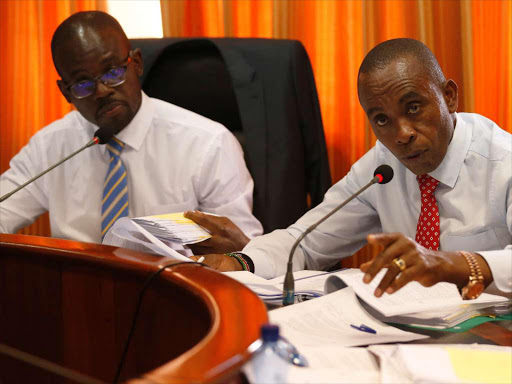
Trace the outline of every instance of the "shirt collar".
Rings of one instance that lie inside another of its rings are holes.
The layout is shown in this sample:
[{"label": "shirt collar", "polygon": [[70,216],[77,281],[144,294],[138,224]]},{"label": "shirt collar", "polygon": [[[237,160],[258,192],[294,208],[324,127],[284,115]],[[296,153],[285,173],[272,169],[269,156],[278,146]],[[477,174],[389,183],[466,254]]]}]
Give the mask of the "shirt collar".
[{"label": "shirt collar", "polygon": [[[137,112],[130,123],[122,130],[115,137],[122,141],[125,145],[130,147],[137,151],[141,148],[143,142],[149,130],[153,117],[154,107],[149,97],[142,91],[142,95],[141,104]],[[107,149],[105,145],[101,145],[100,149],[103,154],[106,153]],[[92,126],[94,131],[98,129],[98,127],[86,121],[86,123]]]},{"label": "shirt collar", "polygon": [[128,146],[131,147],[137,151],[141,148],[143,142],[147,134],[151,124],[153,116],[153,106],[149,97],[145,93],[141,91],[142,95],[141,104],[139,109],[136,114],[128,125],[115,136]]},{"label": "shirt collar", "polygon": [[470,146],[471,142],[472,131],[471,126],[467,125],[456,113],[456,125],[454,130],[453,137],[448,147],[447,152],[440,166],[428,174],[443,183],[451,188],[454,187]]}]

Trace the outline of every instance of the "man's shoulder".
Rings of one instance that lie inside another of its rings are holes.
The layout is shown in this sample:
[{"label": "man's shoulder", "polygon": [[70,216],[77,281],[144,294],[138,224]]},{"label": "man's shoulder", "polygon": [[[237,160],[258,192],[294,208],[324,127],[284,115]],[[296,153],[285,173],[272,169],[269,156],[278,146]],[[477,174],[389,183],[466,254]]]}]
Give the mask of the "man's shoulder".
[{"label": "man's shoulder", "polygon": [[31,141],[43,141],[49,144],[51,143],[66,142],[70,140],[74,141],[78,138],[84,137],[85,143],[93,137],[94,131],[92,124],[87,124],[86,120],[76,111],[71,111],[59,119],[52,122],[39,130],[32,136]]},{"label": "man's shoulder", "polygon": [[351,177],[356,178],[362,183],[364,184],[371,179],[376,168],[381,165],[389,165],[397,176],[397,172],[405,173],[405,168],[399,161],[381,142],[377,141],[375,145],[359,159],[352,166],[349,173]]},{"label": "man's shoulder", "polygon": [[498,160],[508,155],[512,152],[512,135],[498,126],[495,122],[481,115],[474,113],[458,113],[457,118],[462,120],[472,131],[472,136],[469,150],[491,160]]},{"label": "man's shoulder", "polygon": [[228,129],[221,124],[199,114],[181,107],[159,99],[153,98],[149,98],[154,107],[154,112],[153,121],[158,125],[160,129],[166,129],[172,131],[180,131],[181,134],[196,135],[216,136],[226,132]]}]

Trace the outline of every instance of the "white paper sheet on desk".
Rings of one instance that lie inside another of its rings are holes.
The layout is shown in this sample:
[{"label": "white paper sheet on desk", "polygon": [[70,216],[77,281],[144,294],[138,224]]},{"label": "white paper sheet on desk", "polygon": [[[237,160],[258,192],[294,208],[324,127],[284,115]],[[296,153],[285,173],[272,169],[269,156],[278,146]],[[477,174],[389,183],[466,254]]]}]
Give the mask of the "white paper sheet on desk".
[{"label": "white paper sheet on desk", "polygon": [[[282,300],[284,275],[273,279],[267,280],[252,273],[245,271],[237,271],[235,272],[224,272],[224,274],[235,279],[244,284],[257,294],[266,302],[278,302]],[[324,294],[323,289],[325,281],[331,272],[308,270],[304,270],[294,272],[295,286],[295,294],[306,294],[309,296],[320,296]]]},{"label": "white paper sheet on desk", "polygon": [[499,346],[475,344],[468,345],[454,344],[422,345],[398,345],[378,345],[370,346],[368,350],[377,356],[380,362],[381,382],[385,384],[398,382],[406,383],[512,383],[512,348]]},{"label": "white paper sheet on desk", "polygon": [[300,367],[290,366],[290,370],[288,374],[288,383],[298,384],[309,383],[335,384],[346,383],[378,383],[380,380],[380,373],[377,359],[365,348],[350,348],[333,345],[326,345],[328,346],[316,347],[302,348],[301,353],[305,356],[309,363],[309,367]]},{"label": "white paper sheet on desk", "polygon": [[[334,344],[341,346],[357,346],[391,342],[416,340],[426,338],[426,336],[404,331],[385,324],[375,319],[366,313],[358,301],[352,287],[344,289],[316,299],[274,310],[269,313],[270,322],[280,325],[281,334],[288,339],[300,350],[304,347],[313,347]],[[363,324],[375,330],[376,334],[369,333],[360,331],[351,327],[351,323],[357,326]]]}]

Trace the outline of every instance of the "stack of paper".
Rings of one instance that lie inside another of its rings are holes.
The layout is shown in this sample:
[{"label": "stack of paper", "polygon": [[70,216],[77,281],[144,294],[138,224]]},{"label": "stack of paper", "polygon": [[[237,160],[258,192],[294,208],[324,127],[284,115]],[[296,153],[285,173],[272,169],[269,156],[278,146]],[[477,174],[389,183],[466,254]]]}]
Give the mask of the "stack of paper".
[{"label": "stack of paper", "polygon": [[208,232],[191,220],[184,217],[182,213],[172,213],[170,214],[166,214],[134,218],[132,220],[157,238],[163,241],[169,241],[181,244],[193,244],[210,238],[211,236]]},{"label": "stack of paper", "polygon": [[358,296],[363,302],[364,308],[371,314],[382,321],[396,323],[443,328],[450,328],[472,317],[484,314],[494,314],[510,312],[512,302],[505,297],[484,293],[474,300],[463,300],[456,286],[450,283],[438,283],[431,287],[425,287],[414,281],[409,283],[398,291],[390,295],[386,293],[379,298],[374,296],[374,292],[386,271],[381,271],[370,284],[366,284],[362,281],[364,273],[359,270],[355,269],[331,275],[326,281],[325,288],[327,293],[337,289],[344,285],[353,287]]},{"label": "stack of paper", "polygon": [[[442,328],[448,328],[460,323],[474,316],[483,315],[511,313],[512,301],[504,297],[484,293],[478,298],[474,300],[463,300],[455,285],[448,283],[439,283],[431,287],[424,287],[416,282],[411,282],[398,291],[390,295],[385,293],[381,298],[374,297],[374,292],[386,271],[381,271],[370,284],[364,284],[363,279],[364,273],[357,268],[334,272],[308,271],[294,272],[296,296],[311,297],[318,297],[338,290],[350,286],[361,300],[364,308],[374,317],[382,321]],[[282,295],[284,276],[269,280],[261,278],[247,272],[229,272],[228,275],[244,283],[265,301],[271,303],[278,303],[282,301]]]}]

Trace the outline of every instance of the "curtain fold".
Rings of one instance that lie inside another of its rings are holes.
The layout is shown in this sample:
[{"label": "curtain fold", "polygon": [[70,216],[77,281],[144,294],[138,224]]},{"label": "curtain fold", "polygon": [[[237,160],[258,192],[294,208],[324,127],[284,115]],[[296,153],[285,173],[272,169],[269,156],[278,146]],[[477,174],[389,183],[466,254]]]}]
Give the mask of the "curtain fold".
[{"label": "curtain fold", "polygon": [[[376,140],[358,102],[356,81],[358,68],[366,53],[375,45],[390,38],[409,37],[422,41],[432,49],[446,75],[458,84],[460,93],[459,111],[480,113],[493,120],[505,130],[512,132],[512,2],[496,0],[352,0],[337,1],[327,0],[207,0],[195,1],[179,0],[171,1],[161,0],[165,36],[180,37],[206,36],[211,37],[268,37],[300,40],[307,49],[314,70],[321,107],[333,181],[339,181],[349,170],[351,165],[372,147]],[[346,266],[357,266],[378,251],[366,248],[342,263]]]}]

